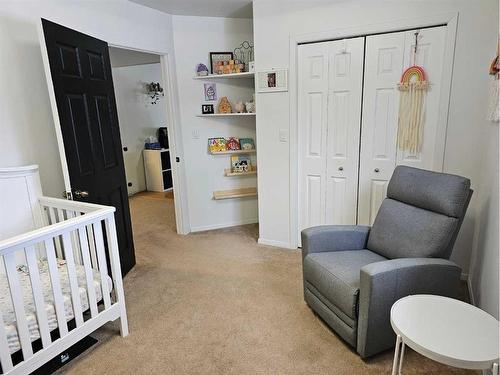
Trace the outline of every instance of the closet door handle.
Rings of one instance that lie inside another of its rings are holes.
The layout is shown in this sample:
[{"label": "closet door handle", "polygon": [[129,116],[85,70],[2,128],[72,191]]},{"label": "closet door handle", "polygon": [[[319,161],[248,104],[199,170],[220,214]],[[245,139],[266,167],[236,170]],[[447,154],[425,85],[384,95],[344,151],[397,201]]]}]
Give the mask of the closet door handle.
[{"label": "closet door handle", "polygon": [[344,168],[341,166],[338,168],[339,171],[343,171]]},{"label": "closet door handle", "polygon": [[375,168],[374,171],[375,172],[377,173],[381,170],[379,168]]}]

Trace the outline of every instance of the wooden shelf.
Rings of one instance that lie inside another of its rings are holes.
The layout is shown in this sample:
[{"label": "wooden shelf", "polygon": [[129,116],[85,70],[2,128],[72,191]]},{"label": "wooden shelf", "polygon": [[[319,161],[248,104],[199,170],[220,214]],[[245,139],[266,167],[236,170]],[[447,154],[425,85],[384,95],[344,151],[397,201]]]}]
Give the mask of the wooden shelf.
[{"label": "wooden shelf", "polygon": [[225,78],[232,79],[242,79],[246,78],[247,79],[254,78],[254,72],[245,72],[241,73],[220,74],[210,74],[206,76],[194,76],[193,79],[201,80],[206,79],[221,79]]},{"label": "wooden shelf", "polygon": [[218,155],[235,154],[247,154],[256,153],[256,150],[254,149],[252,150],[232,150],[217,152],[208,152],[212,155]]},{"label": "wooden shelf", "polygon": [[235,198],[256,197],[257,195],[257,188],[253,187],[251,188],[243,188],[227,190],[219,191],[214,191],[213,194],[213,199],[218,200],[231,199]]},{"label": "wooden shelf", "polygon": [[257,114],[255,113],[216,113],[212,114],[198,114],[197,117],[216,117],[235,116],[254,116]]},{"label": "wooden shelf", "polygon": [[250,171],[246,172],[231,172],[231,170],[232,169],[228,168],[224,170],[224,175],[227,177],[234,177],[241,176],[256,175],[257,173],[257,168],[252,166],[252,168]]}]

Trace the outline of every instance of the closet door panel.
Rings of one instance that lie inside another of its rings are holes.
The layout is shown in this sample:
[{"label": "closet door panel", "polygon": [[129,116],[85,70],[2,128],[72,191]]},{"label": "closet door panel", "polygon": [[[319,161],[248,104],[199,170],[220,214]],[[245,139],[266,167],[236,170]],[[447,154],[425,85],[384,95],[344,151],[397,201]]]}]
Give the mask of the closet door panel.
[{"label": "closet door panel", "polygon": [[366,45],[361,142],[359,178],[358,224],[371,226],[382,201],[385,197],[388,183],[396,164],[396,148],[399,102],[399,94],[397,87],[403,68],[405,32],[366,37]]},{"label": "closet door panel", "polygon": [[345,224],[356,225],[358,186],[358,175],[361,109],[363,69],[364,38],[356,38],[343,41],[335,41],[330,43],[329,50],[328,120],[327,131],[327,189],[326,212],[326,224],[338,225]]},{"label": "closet door panel", "polygon": [[299,175],[299,234],[302,229],[312,226],[324,224],[325,220],[326,180],[326,157],[327,143],[326,145],[328,93],[328,43],[320,43],[300,46],[298,52],[299,65],[298,90],[299,94],[298,101],[299,105],[298,109]]},{"label": "closet door panel", "polygon": [[397,150],[397,164],[406,165],[419,168],[442,170],[442,162],[437,162],[436,142],[438,138],[440,97],[442,94],[442,86],[441,82],[443,75],[446,29],[445,26],[420,30],[418,36],[417,53],[415,58],[415,31],[409,31],[405,33],[404,70],[415,64],[423,67],[426,74],[426,78],[430,85],[426,94],[424,116],[424,124],[422,136],[422,146],[420,152],[414,153],[402,150]]}]

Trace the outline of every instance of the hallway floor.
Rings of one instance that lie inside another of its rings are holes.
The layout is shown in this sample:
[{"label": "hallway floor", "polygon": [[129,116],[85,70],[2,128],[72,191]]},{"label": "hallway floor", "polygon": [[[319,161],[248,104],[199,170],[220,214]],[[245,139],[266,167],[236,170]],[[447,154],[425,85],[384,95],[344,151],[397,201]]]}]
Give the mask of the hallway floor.
[{"label": "hallway floor", "polygon": [[[261,246],[256,243],[258,226],[250,225],[181,236],[176,234],[173,201],[160,194],[139,194],[130,200],[134,233],[137,264],[124,280],[130,335],[125,338],[119,336],[117,324],[111,323],[97,331],[94,335],[100,342],[64,368],[60,373],[76,374],[342,374],[390,374],[393,356],[392,349],[365,362],[348,346],[316,317],[302,299],[301,252]],[[404,374],[470,374],[475,373],[441,366],[408,349],[403,369]]]}]

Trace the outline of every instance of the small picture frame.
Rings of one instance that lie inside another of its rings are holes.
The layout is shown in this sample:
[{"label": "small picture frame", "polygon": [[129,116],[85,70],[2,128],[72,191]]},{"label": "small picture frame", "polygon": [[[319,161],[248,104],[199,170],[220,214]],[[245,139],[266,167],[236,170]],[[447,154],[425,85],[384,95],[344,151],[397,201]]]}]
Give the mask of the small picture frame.
[{"label": "small picture frame", "polygon": [[210,58],[211,74],[217,74],[217,66],[220,61],[223,65],[224,62],[230,63],[228,62],[235,59],[234,58],[233,52],[210,52]]},{"label": "small picture frame", "polygon": [[214,105],[212,104],[203,104],[202,107],[202,114],[214,114]]},{"label": "small picture frame", "polygon": [[269,70],[259,71],[257,74],[257,78],[258,92],[273,92],[288,91],[288,73],[287,69],[271,69]]},{"label": "small picture frame", "polygon": [[205,83],[204,86],[204,91],[205,101],[213,101],[217,100],[217,95],[216,84],[214,83]]}]

